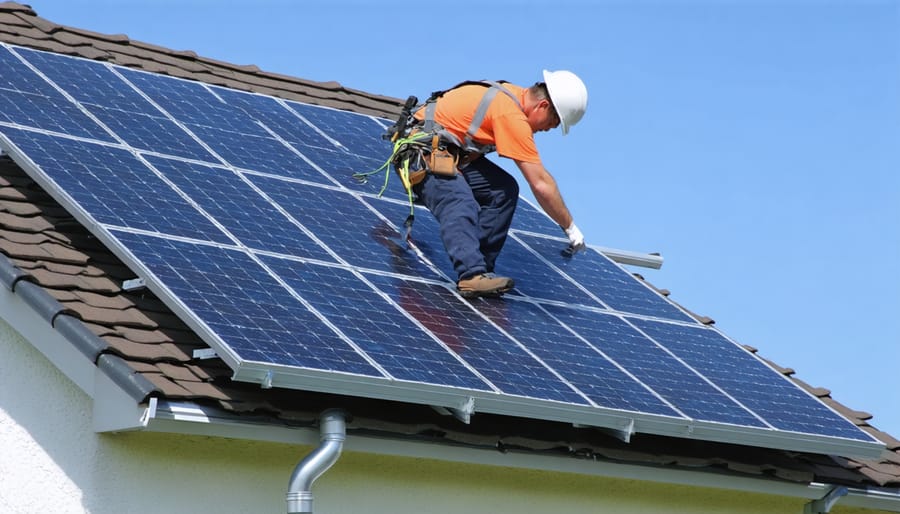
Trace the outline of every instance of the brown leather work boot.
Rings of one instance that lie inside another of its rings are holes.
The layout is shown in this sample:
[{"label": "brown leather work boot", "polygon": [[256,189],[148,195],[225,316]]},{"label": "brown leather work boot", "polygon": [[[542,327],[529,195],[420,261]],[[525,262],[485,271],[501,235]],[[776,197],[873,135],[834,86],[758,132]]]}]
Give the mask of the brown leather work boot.
[{"label": "brown leather work boot", "polygon": [[486,273],[459,280],[457,284],[457,289],[461,296],[465,298],[486,297],[498,297],[510,290],[514,287],[514,282],[511,278],[496,276],[491,273]]}]

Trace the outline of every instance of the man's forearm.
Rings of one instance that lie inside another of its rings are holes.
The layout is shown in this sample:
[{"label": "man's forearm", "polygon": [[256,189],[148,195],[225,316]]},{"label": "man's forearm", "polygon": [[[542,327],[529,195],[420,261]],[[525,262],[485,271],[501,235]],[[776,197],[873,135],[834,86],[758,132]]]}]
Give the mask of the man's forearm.
[{"label": "man's forearm", "polygon": [[572,224],[573,218],[564,201],[554,178],[540,163],[531,163],[516,161],[541,208],[564,230]]}]

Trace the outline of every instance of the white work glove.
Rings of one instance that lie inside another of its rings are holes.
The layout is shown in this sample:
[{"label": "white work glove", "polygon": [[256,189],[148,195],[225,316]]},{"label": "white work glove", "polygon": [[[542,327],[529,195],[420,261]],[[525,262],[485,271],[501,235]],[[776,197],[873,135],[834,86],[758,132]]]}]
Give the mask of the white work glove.
[{"label": "white work glove", "polygon": [[585,239],[583,235],[573,221],[568,228],[564,229],[569,241],[569,247],[563,252],[569,256],[570,256],[586,249]]}]

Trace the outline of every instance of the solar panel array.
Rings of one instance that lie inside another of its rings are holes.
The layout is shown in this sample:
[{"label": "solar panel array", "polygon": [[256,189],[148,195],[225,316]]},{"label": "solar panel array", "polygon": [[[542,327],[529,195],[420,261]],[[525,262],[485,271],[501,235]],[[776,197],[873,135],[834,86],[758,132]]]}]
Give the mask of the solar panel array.
[{"label": "solar panel array", "polygon": [[117,253],[234,369],[235,379],[275,386],[428,404],[451,409],[462,417],[488,412],[608,428],[627,438],[633,433],[650,433],[800,450],[872,455],[881,444],[716,330],[702,324],[602,254],[592,249],[569,260],[559,252],[566,245],[557,226],[529,203],[522,200],[496,272],[517,278],[517,288],[502,299],[463,300],[454,290],[454,273],[440,241],[436,221],[419,207],[411,242],[403,241],[400,228],[409,208],[398,181],[379,198],[380,181],[357,183],[350,174],[378,168],[388,156],[388,145],[379,138],[389,121],[60,55],[5,45],[0,50],[0,130],[3,147],[46,189]]}]

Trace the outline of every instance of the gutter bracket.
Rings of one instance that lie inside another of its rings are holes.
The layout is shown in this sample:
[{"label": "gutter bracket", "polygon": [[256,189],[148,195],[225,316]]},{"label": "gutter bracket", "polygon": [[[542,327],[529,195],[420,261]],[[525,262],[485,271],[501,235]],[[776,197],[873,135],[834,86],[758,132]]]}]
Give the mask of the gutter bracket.
[{"label": "gutter bracket", "polygon": [[155,397],[150,397],[149,400],[148,405],[140,419],[141,426],[145,428],[149,425],[150,421],[156,417],[158,403],[158,399]]},{"label": "gutter bracket", "polygon": [[475,397],[467,397],[462,399],[456,407],[446,407],[431,405],[431,408],[443,416],[449,416],[451,415],[459,421],[465,424],[470,424],[471,418],[475,411]]},{"label": "gutter bracket", "polygon": [[455,418],[465,424],[470,424],[471,418],[475,411],[475,397],[468,397],[460,403],[458,407],[454,408],[448,408]]},{"label": "gutter bracket", "polygon": [[[635,420],[632,418],[627,421],[624,427],[620,429],[612,428],[599,428],[600,431],[607,433],[619,440],[625,443],[629,443],[632,436],[635,432]],[[584,425],[576,424],[572,424],[576,428],[584,428]]]},{"label": "gutter bracket", "polygon": [[808,502],[804,507],[804,514],[828,514],[840,498],[848,494],[848,488],[843,486],[833,486],[822,498]]},{"label": "gutter bracket", "polygon": [[273,385],[274,374],[272,370],[267,370],[265,375],[261,383],[261,389],[272,389]]}]

